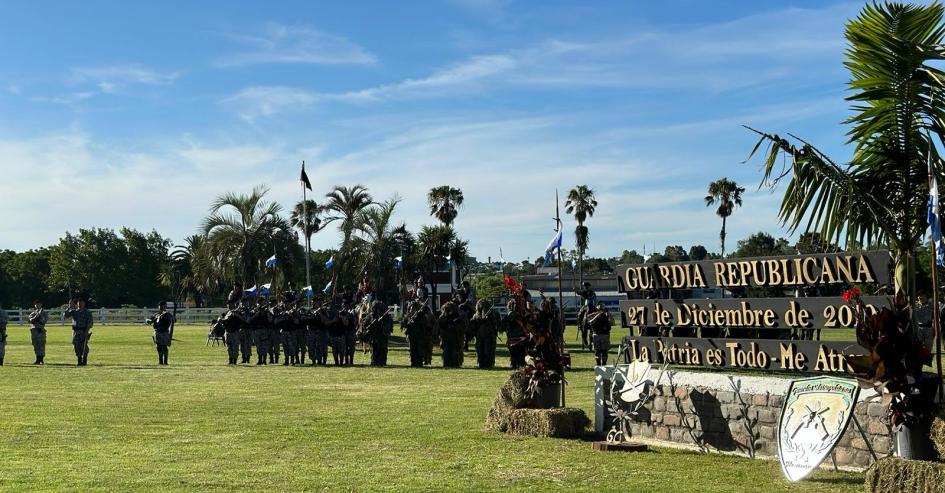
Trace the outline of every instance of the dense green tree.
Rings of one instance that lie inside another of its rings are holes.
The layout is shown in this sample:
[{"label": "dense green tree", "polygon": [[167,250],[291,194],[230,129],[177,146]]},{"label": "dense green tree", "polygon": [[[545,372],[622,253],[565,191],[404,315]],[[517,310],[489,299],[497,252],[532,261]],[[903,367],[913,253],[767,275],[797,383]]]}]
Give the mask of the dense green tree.
[{"label": "dense green tree", "polygon": [[841,249],[836,245],[828,241],[824,240],[821,234],[817,232],[804,232],[799,238],[795,246],[796,252],[800,254],[812,254],[837,252]]},{"label": "dense green tree", "polygon": [[709,254],[707,250],[704,246],[700,245],[695,245],[690,247],[688,255],[691,260],[696,261],[701,261],[706,259]]},{"label": "dense green tree", "polygon": [[775,238],[771,235],[765,232],[759,232],[751,235],[746,239],[738,241],[736,250],[732,252],[731,257],[736,258],[741,258],[765,256],[769,256],[788,255],[793,253],[793,248],[786,238]]},{"label": "dense green tree", "polygon": [[428,193],[427,198],[431,216],[436,218],[445,226],[451,226],[458,215],[458,209],[463,206],[464,198],[463,192],[460,189],[444,185],[430,189]]},{"label": "dense green tree", "polygon": [[676,245],[666,246],[663,255],[671,262],[675,262],[688,261],[689,257],[685,250],[682,246]]},{"label": "dense green tree", "polygon": [[357,223],[360,212],[374,203],[371,195],[365,186],[358,184],[353,186],[336,186],[326,196],[328,200],[324,205],[328,215],[323,221],[324,226],[337,221],[339,230],[342,234],[342,242],[334,262],[332,273],[332,292],[336,291],[341,283],[351,282],[359,273],[356,268],[349,265],[355,252],[352,246],[353,235],[357,228]]}]

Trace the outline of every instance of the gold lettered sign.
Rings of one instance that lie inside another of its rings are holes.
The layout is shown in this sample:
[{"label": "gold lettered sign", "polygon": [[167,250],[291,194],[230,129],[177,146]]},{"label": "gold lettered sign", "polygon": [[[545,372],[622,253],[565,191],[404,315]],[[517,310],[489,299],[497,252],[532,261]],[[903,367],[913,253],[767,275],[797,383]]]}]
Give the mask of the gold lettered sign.
[{"label": "gold lettered sign", "polygon": [[640,265],[621,265],[617,267],[618,284],[621,291],[626,292],[660,289],[677,289],[771,287],[796,288],[804,286],[870,284],[889,284],[892,261],[888,251],[864,251],[806,255],[659,263]]},{"label": "gold lettered sign", "polygon": [[[711,328],[812,329],[852,328],[855,323],[853,310],[838,296],[833,297],[783,298],[740,298],[669,300],[665,299],[649,300],[620,300],[623,325],[627,327],[678,327]],[[888,298],[880,296],[868,296],[861,298],[871,312],[877,312],[880,308],[889,304]]]}]

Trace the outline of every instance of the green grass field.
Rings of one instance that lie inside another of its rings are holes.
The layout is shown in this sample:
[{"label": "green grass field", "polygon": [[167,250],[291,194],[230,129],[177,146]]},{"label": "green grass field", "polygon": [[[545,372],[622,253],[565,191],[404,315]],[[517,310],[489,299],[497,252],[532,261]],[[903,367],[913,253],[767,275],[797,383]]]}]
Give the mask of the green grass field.
[{"label": "green grass field", "polygon": [[[104,326],[94,328],[89,367],[75,368],[68,327],[50,325],[46,367],[34,367],[28,331],[25,326],[10,326],[6,362],[0,373],[0,490],[5,491],[195,491],[589,491],[702,492],[767,491],[861,491],[862,474],[818,471],[800,486],[783,481],[777,462],[660,449],[638,454],[594,453],[588,441],[524,438],[483,432],[484,417],[509,370],[409,368],[405,346],[393,345],[390,368],[376,369],[363,366],[368,357],[358,354],[355,368],[227,366],[224,347],[205,347],[205,326],[178,326],[169,367],[158,367],[148,328],[141,326]],[[568,402],[593,416],[593,356],[571,347],[577,369],[569,373]],[[471,352],[466,359],[467,368],[475,363]],[[499,362],[508,365],[504,352]]]}]

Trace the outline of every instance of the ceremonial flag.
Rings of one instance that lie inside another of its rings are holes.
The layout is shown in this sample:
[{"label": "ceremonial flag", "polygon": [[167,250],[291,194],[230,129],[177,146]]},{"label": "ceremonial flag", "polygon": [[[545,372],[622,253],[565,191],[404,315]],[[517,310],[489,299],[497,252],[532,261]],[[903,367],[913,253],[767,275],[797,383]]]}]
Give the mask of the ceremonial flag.
[{"label": "ceremonial flag", "polygon": [[272,268],[276,265],[277,261],[276,255],[275,254],[269,258],[266,262],[267,269],[268,268]]},{"label": "ceremonial flag", "polygon": [[323,289],[323,293],[327,293],[330,291],[332,284],[332,283],[330,280]]},{"label": "ceremonial flag", "polygon": [[931,240],[934,244],[937,258],[937,264],[941,266],[945,265],[945,242],[942,241],[942,235],[940,215],[940,208],[936,175],[930,166],[929,172],[931,177],[930,190],[930,195],[928,205],[928,216],[927,218],[930,229]]},{"label": "ceremonial flag", "polygon": [[308,190],[312,191],[312,187],[309,179],[305,170],[305,165],[303,160],[301,171],[300,180]]},{"label": "ceremonial flag", "polygon": [[574,271],[577,269],[577,265],[575,260],[573,259],[572,258],[571,265],[571,270]]},{"label": "ceremonial flag", "polygon": [[271,283],[266,283],[268,284],[261,285],[259,290],[259,294],[263,296],[266,296],[270,294],[270,291]]},{"label": "ceremonial flag", "polygon": [[333,255],[327,262],[326,260],[325,267],[327,269],[332,269],[334,264]]},{"label": "ceremonial flag", "polygon": [[552,254],[556,249],[560,249],[562,242],[562,233],[561,228],[559,224],[555,235],[549,243],[545,251],[544,263],[546,267]]},{"label": "ceremonial flag", "polygon": [[500,273],[504,273],[504,265],[506,262],[503,255],[501,247],[500,248],[500,261],[498,267],[498,272]]},{"label": "ceremonial flag", "polygon": [[403,257],[401,256],[397,256],[399,257],[395,257],[395,266],[397,270],[399,270],[403,268]]},{"label": "ceremonial flag", "polygon": [[307,286],[306,285],[303,289],[305,296],[310,298],[313,297],[313,289],[311,285]]},{"label": "ceremonial flag", "polygon": [[257,289],[255,285],[253,285],[253,286],[245,290],[244,291],[244,298],[250,298],[256,296]]}]

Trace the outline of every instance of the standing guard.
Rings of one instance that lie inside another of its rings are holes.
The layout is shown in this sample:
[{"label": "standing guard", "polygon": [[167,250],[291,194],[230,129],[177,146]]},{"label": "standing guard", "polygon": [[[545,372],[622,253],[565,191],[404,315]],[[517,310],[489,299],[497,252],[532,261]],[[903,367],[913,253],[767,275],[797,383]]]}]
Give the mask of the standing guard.
[{"label": "standing guard", "polygon": [[425,304],[426,299],[413,299],[406,307],[402,324],[402,328],[407,337],[411,366],[420,367],[430,363],[431,354],[428,359],[427,353],[432,351],[433,330],[435,325],[435,320],[429,306]]},{"label": "standing guard", "polygon": [[77,359],[77,366],[86,366],[89,350],[88,342],[91,336],[91,330],[94,324],[92,313],[87,308],[85,299],[81,298],[77,300],[71,300],[68,309],[64,312],[64,317],[72,319],[73,338],[72,341]]},{"label": "standing guard", "polygon": [[261,302],[257,302],[256,306],[251,313],[249,320],[249,324],[252,335],[252,339],[257,351],[257,365],[266,365],[270,349],[270,332],[269,327],[271,322],[271,318],[267,309]]},{"label": "standing guard", "polygon": [[166,311],[166,302],[159,303],[157,312],[149,318],[148,323],[153,326],[154,332],[152,339],[156,346],[159,360],[158,365],[168,365],[169,348],[171,341],[170,328],[173,321],[173,316]]},{"label": "standing guard", "polygon": [[386,366],[388,353],[389,342],[389,338],[393,330],[393,320],[386,305],[380,301],[373,301],[371,304],[370,312],[363,326],[363,330],[360,336],[361,340],[369,344],[371,348],[371,366],[378,367]]},{"label": "standing guard", "polygon": [[510,366],[515,369],[524,367],[528,344],[528,335],[525,329],[526,319],[524,308],[517,299],[513,298],[507,303],[507,314],[503,322],[503,328],[506,334],[506,344],[509,350],[510,360]]},{"label": "standing guard", "polygon": [[477,360],[479,368],[487,369],[495,367],[496,340],[498,333],[500,321],[498,315],[488,300],[479,300],[476,305],[476,312],[472,319],[471,324],[474,328],[476,334],[475,339],[475,344],[477,355]]},{"label": "standing guard", "polygon": [[610,314],[606,309],[603,303],[598,303],[595,311],[588,315],[588,324],[593,334],[593,346],[595,353],[597,366],[603,366],[607,364],[608,354],[610,347],[610,334],[614,321]]},{"label": "standing guard", "polygon": [[[34,309],[29,315],[28,319],[31,325],[30,331],[32,344],[36,358],[33,365],[44,365],[46,341],[46,330],[45,326],[48,321],[48,315],[43,306],[42,302],[37,299],[34,303]],[[0,363],[2,363],[2,355],[0,355]]]},{"label": "standing guard", "polygon": [[351,366],[354,364],[354,357],[356,350],[358,319],[357,315],[352,304],[344,302],[342,309],[339,314],[340,325],[344,332],[344,365]]},{"label": "standing guard", "polygon": [[275,313],[281,312],[281,308],[278,308],[274,301],[267,305],[265,310],[268,316],[268,323],[267,327],[268,335],[268,351],[270,364],[278,364],[282,345],[282,337],[281,332],[275,321]]},{"label": "standing guard", "polygon": [[463,361],[463,348],[465,336],[465,326],[463,317],[455,303],[451,302],[446,302],[441,308],[441,312],[438,320],[438,324],[441,340],[442,355],[443,367],[462,367]]},{"label": "standing guard", "polygon": [[577,317],[577,324],[578,330],[581,336],[582,345],[582,349],[591,349],[590,331],[587,322],[587,318],[590,313],[594,311],[597,304],[597,297],[595,292],[592,288],[590,282],[584,281],[581,289],[575,292],[581,299],[581,305]]},{"label": "standing guard", "polygon": [[236,365],[241,346],[241,337],[240,333],[245,325],[245,321],[239,311],[234,309],[231,309],[226,312],[221,321],[224,327],[224,341],[226,345],[228,353],[228,365]]},{"label": "standing guard", "polygon": [[322,314],[322,323],[327,327],[331,346],[333,359],[336,366],[344,365],[346,358],[345,327],[342,321],[341,311],[337,311],[334,305],[328,304]]},{"label": "standing guard", "polygon": [[252,356],[254,341],[254,333],[252,325],[250,323],[254,314],[253,307],[248,306],[241,303],[236,310],[240,320],[238,337],[242,364],[250,364]]}]

